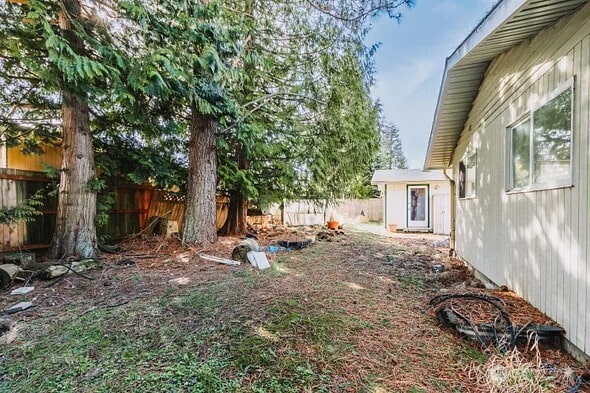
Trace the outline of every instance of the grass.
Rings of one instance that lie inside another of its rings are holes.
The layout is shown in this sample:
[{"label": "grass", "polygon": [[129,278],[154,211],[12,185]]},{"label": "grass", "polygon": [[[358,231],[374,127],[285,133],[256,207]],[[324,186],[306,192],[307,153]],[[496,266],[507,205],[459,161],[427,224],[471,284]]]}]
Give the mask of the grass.
[{"label": "grass", "polygon": [[[472,367],[472,371],[480,383],[491,393],[511,393],[526,392],[535,393],[552,392],[556,390],[557,376],[549,373],[547,367],[542,364],[540,358],[533,362],[523,356],[517,349],[504,354],[498,353],[493,354],[488,358],[486,362]],[[573,380],[569,381],[564,381],[566,385],[573,385]],[[564,378],[561,374],[559,377]]]},{"label": "grass", "polygon": [[339,314],[307,307],[302,299],[280,299],[269,305],[267,319],[262,321],[234,320],[226,317],[243,317],[234,310],[224,313],[223,300],[231,296],[235,288],[218,284],[181,296],[168,291],[159,298],[149,303],[139,302],[114,310],[98,310],[48,327],[46,332],[9,349],[4,355],[11,360],[4,369],[0,386],[1,392],[180,392],[233,392],[242,390],[266,392],[295,392],[306,386],[315,391],[329,391],[325,384],[330,378],[330,367],[319,367],[320,364],[338,364],[339,359],[348,348],[345,340],[338,339],[340,333],[362,328],[366,324]]},{"label": "grass", "polygon": [[[464,370],[487,364],[487,356],[449,333],[438,328],[432,318],[424,313],[424,300],[430,289],[419,272],[408,271],[402,276],[393,267],[384,263],[394,247],[401,255],[403,245],[372,236],[356,236],[347,242],[319,243],[306,250],[285,254],[272,262],[273,268],[263,272],[244,269],[219,271],[224,273],[186,287],[165,285],[153,296],[142,295],[117,307],[88,307],[88,303],[73,304],[52,317],[31,319],[21,325],[17,341],[0,347],[0,392],[249,392],[272,393],[307,392],[465,392],[478,383]],[[117,270],[118,281],[141,285],[149,285],[149,275],[132,272],[126,277]]]}]

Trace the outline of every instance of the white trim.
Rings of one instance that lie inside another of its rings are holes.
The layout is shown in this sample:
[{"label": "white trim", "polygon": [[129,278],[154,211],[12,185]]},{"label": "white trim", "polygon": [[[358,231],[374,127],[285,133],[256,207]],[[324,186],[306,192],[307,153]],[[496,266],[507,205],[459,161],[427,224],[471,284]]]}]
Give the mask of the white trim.
[{"label": "white trim", "polygon": [[[477,186],[478,162],[478,149],[471,146],[468,148],[460,161],[465,165],[465,183],[464,185],[466,194],[462,198],[459,194],[458,200],[469,200],[477,198],[477,191],[478,187]],[[474,182],[475,186],[472,194],[467,195],[467,178],[468,168],[466,164],[468,159],[475,156],[475,177]]]},{"label": "white trim", "polygon": [[[408,206],[407,207],[407,228],[429,228],[430,216],[430,184],[410,185],[410,184],[405,187],[407,187],[407,193],[406,197]],[[411,220],[411,194],[412,190],[417,190],[422,188],[424,191],[424,220]]]},{"label": "white trim", "polygon": [[[541,98],[522,116],[516,121],[510,124],[506,129],[507,159],[504,160],[507,167],[507,183],[505,189],[506,194],[513,194],[531,191],[547,190],[552,189],[573,187],[573,168],[574,124],[575,88],[575,76],[573,76],[562,83],[555,89]],[[533,183],[534,165],[534,118],[535,112],[569,89],[571,90],[570,125],[569,179],[563,181],[543,183]],[[525,122],[529,120],[529,185],[522,187],[514,188],[513,157],[513,130]]]}]

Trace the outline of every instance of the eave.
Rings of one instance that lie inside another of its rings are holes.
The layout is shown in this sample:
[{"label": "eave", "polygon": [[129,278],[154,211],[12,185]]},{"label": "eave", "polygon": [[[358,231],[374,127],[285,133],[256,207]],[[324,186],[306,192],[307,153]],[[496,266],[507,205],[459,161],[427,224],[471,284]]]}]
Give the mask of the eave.
[{"label": "eave", "polygon": [[489,64],[499,55],[518,45],[554,24],[563,17],[573,13],[589,0],[501,0],[493,8],[451,55],[447,58],[430,136],[424,170],[449,168],[452,156]]}]

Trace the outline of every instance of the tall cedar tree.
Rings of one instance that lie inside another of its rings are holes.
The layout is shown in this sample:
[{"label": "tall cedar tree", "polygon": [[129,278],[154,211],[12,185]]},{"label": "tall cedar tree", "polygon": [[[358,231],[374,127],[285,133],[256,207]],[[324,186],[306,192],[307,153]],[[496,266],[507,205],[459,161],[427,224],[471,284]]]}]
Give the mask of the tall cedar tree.
[{"label": "tall cedar tree", "polygon": [[2,92],[2,106],[12,108],[2,116],[3,138],[7,144],[20,147],[25,151],[39,150],[39,143],[55,143],[56,131],[61,128],[62,163],[60,170],[60,180],[56,228],[51,253],[54,258],[71,256],[94,257],[97,252],[96,228],[95,224],[96,202],[94,150],[90,122],[90,102],[96,95],[103,94],[107,86],[119,76],[117,69],[109,64],[117,64],[116,55],[109,48],[108,36],[96,31],[102,29],[92,15],[92,4],[83,4],[78,0],[47,1],[29,0],[18,4],[6,3],[1,6],[0,20],[3,25],[0,47],[2,54],[2,66],[1,83],[10,87]]},{"label": "tall cedar tree", "polygon": [[186,185],[185,213],[182,234],[183,241],[189,243],[202,243],[213,242],[217,239],[216,222],[217,157],[218,130],[220,121],[235,112],[234,104],[225,88],[228,79],[234,77],[231,61],[235,58],[237,50],[234,43],[238,41],[233,32],[222,19],[219,3],[215,1],[205,2],[186,0],[169,0],[165,2],[137,1],[122,3],[126,14],[142,27],[137,33],[143,47],[135,69],[130,78],[130,84],[138,93],[151,96],[150,102],[164,103],[169,109],[169,117],[164,121],[188,122],[188,173]]}]

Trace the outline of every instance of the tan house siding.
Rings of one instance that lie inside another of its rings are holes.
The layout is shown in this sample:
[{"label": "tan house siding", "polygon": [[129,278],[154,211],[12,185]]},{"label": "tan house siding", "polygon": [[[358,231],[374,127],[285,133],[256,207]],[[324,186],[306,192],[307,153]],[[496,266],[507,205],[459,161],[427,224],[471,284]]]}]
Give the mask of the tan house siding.
[{"label": "tan house siding", "polygon": [[[61,154],[62,150],[60,146],[43,146],[43,154],[23,154],[18,148],[6,148],[6,160],[5,167],[13,169],[42,172],[48,167],[52,167],[58,169],[61,167]],[[2,167],[2,163],[0,160],[0,167]]]},{"label": "tan house siding", "polygon": [[[496,58],[489,68],[474,103],[452,160],[453,174],[457,179],[459,162],[472,147],[477,149],[477,195],[474,199],[457,200],[456,246],[458,254],[499,285],[507,285],[566,328],[568,339],[586,353],[590,353],[590,271],[588,260],[589,235],[588,224],[589,153],[590,37],[590,3],[573,15],[560,21],[528,41]],[[506,128],[528,112],[531,107],[574,76],[573,150],[572,154],[573,176],[573,187],[516,193],[506,193]]]}]

